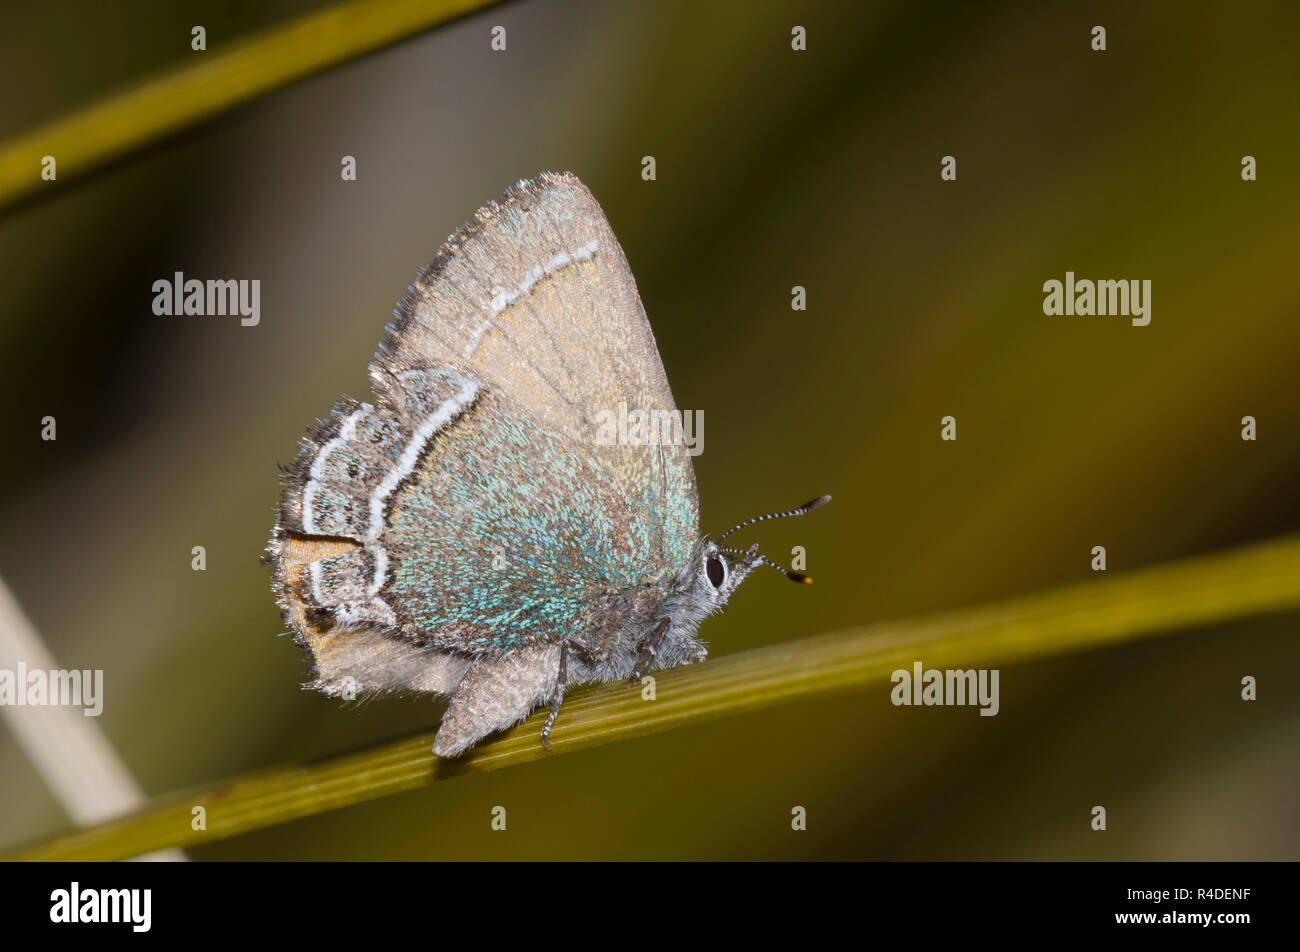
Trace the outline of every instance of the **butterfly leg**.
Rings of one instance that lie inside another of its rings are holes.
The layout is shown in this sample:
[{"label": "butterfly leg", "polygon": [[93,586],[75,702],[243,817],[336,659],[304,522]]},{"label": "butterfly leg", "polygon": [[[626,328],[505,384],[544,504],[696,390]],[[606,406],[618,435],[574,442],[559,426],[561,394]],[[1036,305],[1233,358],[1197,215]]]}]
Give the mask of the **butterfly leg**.
[{"label": "butterfly leg", "polygon": [[670,618],[666,617],[660,620],[641,642],[638,656],[628,679],[628,685],[636,684],[646,672],[657,656],[660,647],[669,629],[671,622]]},{"label": "butterfly leg", "polygon": [[549,736],[553,725],[560,711],[564,696],[567,678],[567,660],[569,644],[562,644],[560,651],[558,671],[555,689],[550,701],[550,711],[541,731],[540,737],[543,747],[549,748]]}]

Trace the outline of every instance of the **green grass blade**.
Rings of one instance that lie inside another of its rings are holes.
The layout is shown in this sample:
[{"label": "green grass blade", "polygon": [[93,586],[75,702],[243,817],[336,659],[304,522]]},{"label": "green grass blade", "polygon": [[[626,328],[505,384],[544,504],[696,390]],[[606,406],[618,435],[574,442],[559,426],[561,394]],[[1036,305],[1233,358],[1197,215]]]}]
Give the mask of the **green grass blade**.
[{"label": "green grass blade", "polygon": [[[440,761],[431,754],[432,732],[321,762],[281,766],[197,792],[160,797],[141,812],[18,850],[9,859],[123,859],[165,847],[192,846],[476,772],[491,770],[752,710],[791,699],[887,681],[892,671],[921,659],[927,667],[995,665],[1102,647],[1151,636],[1172,634],[1231,620],[1300,608],[1300,538],[1290,537],[1226,552],[1091,581],[1036,595],[920,619],[883,623],[731,655],[657,675],[657,700],[644,701],[639,690],[613,684],[573,693],[558,720],[549,752],[539,747],[538,732],[545,711],[454,762]],[[191,809],[198,803],[207,809],[207,830],[191,830]]]},{"label": "green grass blade", "polygon": [[[349,0],[231,44],[192,54],[192,64],[151,80],[0,145],[0,209],[12,204],[39,189],[54,189],[92,169],[275,89],[493,4],[500,0]],[[41,161],[48,154],[57,160],[57,181],[41,180]]]}]

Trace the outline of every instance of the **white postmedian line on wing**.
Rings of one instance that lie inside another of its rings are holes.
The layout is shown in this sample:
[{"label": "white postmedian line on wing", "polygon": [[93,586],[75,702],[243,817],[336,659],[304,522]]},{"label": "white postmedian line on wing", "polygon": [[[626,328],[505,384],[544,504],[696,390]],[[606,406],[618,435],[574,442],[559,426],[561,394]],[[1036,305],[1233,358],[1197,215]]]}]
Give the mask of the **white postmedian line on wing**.
[{"label": "white postmedian line on wing", "polygon": [[[373,544],[377,553],[383,553],[383,547],[375,544],[383,527],[387,499],[397,487],[414,469],[429,439],[475,398],[479,389],[477,381],[466,377],[456,395],[442,402],[436,410],[422,422],[394,468],[371,494],[369,502],[370,521],[366,541]],[[387,557],[385,552],[382,557],[376,555],[376,569],[370,591],[372,597],[382,588],[387,572]]]},{"label": "white postmedian line on wing", "polygon": [[309,472],[310,477],[304,489],[302,503],[302,522],[305,533],[313,534],[317,532],[313,503],[318,484],[324,479],[324,466],[327,459],[333,451],[352,439],[360,419],[367,415],[372,408],[370,404],[363,404],[346,418],[337,436],[326,443],[321,449],[314,460]]},{"label": "white postmedian line on wing", "polygon": [[575,263],[591,259],[598,248],[598,242],[594,240],[570,252],[560,252],[553,256],[543,265],[538,265],[531,268],[513,289],[498,290],[489,304],[489,315],[474,330],[464,352],[467,358],[474,354],[483,336],[493,323],[493,319],[501,314],[517,300],[528,294],[539,281]]},{"label": "white postmedian line on wing", "polygon": [[[369,496],[369,520],[365,541],[375,560],[373,576],[368,589],[370,604],[389,624],[396,623],[391,608],[376,596],[386,581],[389,561],[386,549],[377,541],[383,528],[387,500],[400,484],[414,469],[429,439],[475,398],[480,388],[476,380],[465,378],[456,395],[445,400],[420,425],[395,466]],[[346,418],[337,436],[323,446],[313,462],[303,496],[303,528],[309,534],[317,531],[312,502],[319,483],[324,481],[326,461],[333,452],[354,438],[357,425],[373,408],[368,404],[364,404]],[[322,586],[323,572],[322,563],[319,559],[309,565],[313,595],[321,605],[329,604]],[[355,603],[340,603],[336,616],[345,623],[359,617]]]}]

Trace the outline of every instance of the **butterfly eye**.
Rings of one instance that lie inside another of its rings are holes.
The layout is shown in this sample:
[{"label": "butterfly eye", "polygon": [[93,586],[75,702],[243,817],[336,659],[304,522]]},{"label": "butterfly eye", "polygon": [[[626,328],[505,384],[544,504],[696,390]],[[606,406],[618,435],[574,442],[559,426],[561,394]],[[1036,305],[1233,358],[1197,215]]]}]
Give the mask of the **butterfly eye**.
[{"label": "butterfly eye", "polygon": [[706,566],[706,571],[710,582],[716,589],[721,587],[725,579],[726,572],[725,567],[721,560],[717,556],[712,556],[707,559]]}]

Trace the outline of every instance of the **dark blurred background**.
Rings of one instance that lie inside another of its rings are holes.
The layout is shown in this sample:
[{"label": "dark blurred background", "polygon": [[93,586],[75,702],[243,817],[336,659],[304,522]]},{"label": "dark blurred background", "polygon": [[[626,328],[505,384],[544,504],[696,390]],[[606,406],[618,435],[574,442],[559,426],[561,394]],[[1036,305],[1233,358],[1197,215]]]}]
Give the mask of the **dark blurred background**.
[{"label": "dark blurred background", "polygon": [[[436,725],[441,707],[428,699],[382,700],[351,708],[300,690],[305,661],[282,632],[260,556],[273,520],[279,463],[340,393],[367,395],[366,367],[394,303],[450,231],[516,179],[547,169],[576,171],[604,206],[635,273],[679,406],[705,411],[705,452],[696,460],[705,532],[828,491],[836,502],[814,516],[753,531],[769,553],[806,545],[812,589],[757,575],[704,633],[715,654],[1086,581],[1092,545],[1106,545],[1113,573],[1298,530],[1300,293],[1297,289],[1300,7],[1289,3],[1187,4],[528,2],[496,7],[278,92],[0,216],[3,305],[0,309],[0,571],[63,666],[106,669],[102,728],[150,795],[199,785],[291,759],[327,755]],[[451,782],[189,850],[193,858],[1297,858],[1300,846],[1296,617],[1278,616],[1003,669],[997,718],[965,708],[893,708],[886,684]],[[0,141],[191,57],[190,26],[205,25],[209,49],[319,7],[314,3],[62,3],[12,3],[0,10]],[[151,283],[178,270],[191,277],[261,279],[261,322],[153,316]],[[0,845],[63,829],[65,817],[10,734],[0,729]],[[1152,322],[1042,315],[1044,280],[1078,277],[1152,280]],[[1088,810],[1100,802],[1111,812],[1108,833],[1090,832]],[[1260,701],[1239,701],[1242,675],[1261,677]],[[509,807],[509,833],[488,829],[493,804]],[[791,805],[808,807],[808,832],[790,832]],[[939,419],[957,416],[959,440],[940,442]],[[340,181],[341,156],[357,156],[359,181]],[[958,181],[940,182],[941,156],[957,157]],[[58,418],[58,442],[39,440],[43,416]],[[495,24],[507,27],[508,52],[488,49]],[[1089,49],[1093,24],[1107,27],[1107,52]],[[1239,439],[1245,414],[1258,418],[1258,442]],[[641,156],[656,156],[658,181],[641,181]],[[790,51],[793,25],[807,27],[807,52]],[[1259,181],[1240,180],[1245,154],[1258,158]],[[807,287],[808,311],[790,310],[794,284]],[[190,570],[193,545],[207,547],[207,572]]]}]

